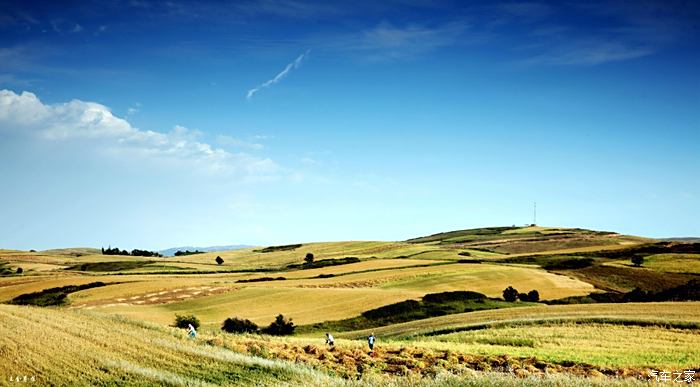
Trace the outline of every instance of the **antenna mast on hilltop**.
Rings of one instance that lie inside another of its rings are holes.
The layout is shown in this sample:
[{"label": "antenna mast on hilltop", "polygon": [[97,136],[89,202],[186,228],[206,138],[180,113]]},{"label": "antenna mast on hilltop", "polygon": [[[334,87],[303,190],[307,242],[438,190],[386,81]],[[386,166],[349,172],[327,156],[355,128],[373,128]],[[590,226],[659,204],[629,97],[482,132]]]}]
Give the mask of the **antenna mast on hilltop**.
[{"label": "antenna mast on hilltop", "polygon": [[537,213],[536,206],[536,202],[534,202],[533,220],[533,226],[536,226],[537,222],[536,224],[536,217]]}]

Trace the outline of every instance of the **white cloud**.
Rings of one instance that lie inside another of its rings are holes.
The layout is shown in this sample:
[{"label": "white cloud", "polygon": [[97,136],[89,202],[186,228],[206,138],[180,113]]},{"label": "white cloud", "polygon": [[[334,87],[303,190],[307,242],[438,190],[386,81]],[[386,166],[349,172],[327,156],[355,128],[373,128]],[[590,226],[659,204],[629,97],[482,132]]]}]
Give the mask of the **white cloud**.
[{"label": "white cloud", "polygon": [[106,106],[97,103],[74,100],[66,103],[52,104],[44,104],[35,94],[28,92],[17,94],[9,90],[0,90],[0,136],[4,132],[14,132],[31,136],[44,141],[57,141],[85,140],[109,154],[137,156],[147,160],[162,161],[173,163],[178,167],[214,173],[239,173],[261,175],[269,175],[277,170],[277,165],[271,159],[251,156],[244,153],[233,153],[198,140],[202,133],[179,126],[166,133],[135,128],[127,120],[114,116]]},{"label": "white cloud", "polygon": [[294,61],[290,63],[279,73],[273,78],[268,80],[259,86],[258,86],[247,91],[246,98],[248,99],[252,98],[257,92],[264,88],[269,87],[279,82],[288,75],[291,70],[299,68],[303,61],[305,57],[309,54],[310,50],[307,50],[306,52],[297,57]]}]

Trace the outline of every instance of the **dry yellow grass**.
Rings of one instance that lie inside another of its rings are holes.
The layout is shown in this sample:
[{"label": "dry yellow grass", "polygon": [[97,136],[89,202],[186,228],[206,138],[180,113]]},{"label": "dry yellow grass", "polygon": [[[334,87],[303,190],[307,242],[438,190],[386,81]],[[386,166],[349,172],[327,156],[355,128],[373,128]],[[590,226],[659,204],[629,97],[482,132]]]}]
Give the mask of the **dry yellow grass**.
[{"label": "dry yellow grass", "polygon": [[292,318],[296,324],[307,324],[320,321],[341,319],[355,316],[368,309],[375,308],[383,305],[421,296],[421,292],[409,292],[398,290],[334,288],[323,289],[249,286],[222,294],[171,304],[135,306],[114,305],[95,308],[99,311],[126,315],[136,318],[169,325],[174,319],[175,314],[196,314],[205,325],[218,327],[226,318],[236,316],[248,319],[262,325],[267,325],[280,313]]},{"label": "dry yellow grass", "polygon": [[[499,372],[485,373],[473,371],[491,364],[497,366],[505,361],[529,375],[542,375],[542,371],[531,366],[537,362],[531,358],[517,361],[504,357],[489,358],[410,346],[401,343],[389,344],[382,342],[376,351],[378,356],[368,356],[363,342],[338,340],[337,352],[326,351],[320,339],[277,338],[202,332],[196,339],[188,339],[182,330],[102,314],[51,309],[0,305],[0,349],[3,361],[3,379],[0,384],[16,383],[5,376],[26,377],[41,385],[162,385],[185,386],[238,385],[341,386],[481,386],[487,384],[510,386],[585,386],[589,380],[576,375],[601,375],[595,367],[583,366],[563,367],[549,363],[545,365],[550,372],[568,372],[549,376],[522,376],[518,378]],[[362,370],[361,380],[345,379],[329,375],[328,369],[337,374],[355,377]],[[616,385],[615,380],[595,379],[598,385]]]},{"label": "dry yellow grass", "polygon": [[[325,267],[316,269],[298,270],[282,273],[274,274],[290,279],[314,277],[323,274],[342,274],[373,270],[383,270],[422,265],[427,265],[442,262],[437,260],[409,259],[373,259],[356,263]],[[263,277],[268,274],[262,274]]]},{"label": "dry yellow grass", "polygon": [[[644,257],[643,268],[658,271],[670,273],[687,273],[700,274],[700,254],[678,254],[671,253],[667,254],[657,254]],[[605,265],[613,266],[630,267],[634,266],[628,258],[627,260],[618,260],[605,263]]]},{"label": "dry yellow grass", "polygon": [[411,255],[431,250],[440,250],[440,247],[412,244],[400,242],[353,241],[346,242],[335,242],[307,243],[294,250],[263,253],[254,251],[262,248],[252,248],[220,252],[215,252],[159,259],[157,261],[175,261],[185,263],[214,264],[215,257],[220,256],[225,262],[219,268],[226,269],[257,268],[277,268],[292,264],[302,263],[306,253],[313,253],[316,260],[348,257],[369,258],[392,258]]},{"label": "dry yellow grass", "polygon": [[0,305],[0,352],[2,360],[2,384],[8,383],[10,375],[34,377],[37,384],[44,385],[92,385],[111,384],[172,385],[273,384],[285,382],[297,385],[334,385],[341,382],[327,374],[301,365],[250,357],[226,349],[209,346],[200,341],[187,339],[183,331],[127,321],[118,318],[52,309]]},{"label": "dry yellow grass", "polygon": [[0,279],[0,301],[4,302],[22,294],[37,292],[45,289],[70,285],[80,285],[98,281],[106,282],[116,282],[125,280],[115,276],[91,276],[71,275],[65,274],[63,275],[47,275],[25,276],[5,278]]}]

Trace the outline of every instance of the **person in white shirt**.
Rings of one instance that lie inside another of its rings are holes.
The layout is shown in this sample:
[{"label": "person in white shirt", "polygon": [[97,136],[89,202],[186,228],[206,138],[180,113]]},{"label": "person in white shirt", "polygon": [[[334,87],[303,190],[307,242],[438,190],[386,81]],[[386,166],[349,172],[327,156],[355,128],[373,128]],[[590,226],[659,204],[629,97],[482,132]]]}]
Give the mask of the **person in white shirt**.
[{"label": "person in white shirt", "polygon": [[328,344],[331,350],[332,349],[334,348],[334,340],[333,336],[329,333],[326,333],[326,344]]},{"label": "person in white shirt", "polygon": [[192,324],[188,324],[188,329],[187,333],[190,338],[192,338],[196,337],[197,332]]}]

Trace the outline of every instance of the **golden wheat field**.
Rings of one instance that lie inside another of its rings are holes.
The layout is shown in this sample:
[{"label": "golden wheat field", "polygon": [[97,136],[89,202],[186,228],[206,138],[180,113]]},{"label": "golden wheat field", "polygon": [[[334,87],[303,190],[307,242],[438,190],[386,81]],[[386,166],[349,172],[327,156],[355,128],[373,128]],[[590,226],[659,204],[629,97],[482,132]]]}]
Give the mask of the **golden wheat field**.
[{"label": "golden wheat field", "polygon": [[[9,375],[34,377],[41,384],[230,385],[535,385],[634,385],[646,383],[653,370],[697,370],[700,366],[700,302],[594,302],[589,298],[606,293],[575,272],[547,268],[549,256],[557,262],[580,259],[614,280],[603,269],[610,267],[625,275],[625,282],[673,274],[676,282],[692,278],[700,254],[650,253],[643,268],[635,268],[618,257],[627,250],[649,245],[647,239],[557,228],[526,227],[493,234],[470,231],[431,235],[425,242],[336,242],[264,247],[172,257],[109,256],[95,249],[64,249],[36,252],[0,249],[0,259],[6,270],[0,280],[0,302],[15,303],[23,297],[38,297],[50,306],[0,305],[0,347]],[[297,335],[282,337],[263,334],[234,334],[221,331],[224,320],[234,317],[249,320],[262,329],[281,314],[299,327]],[[201,323],[197,338],[188,338],[183,329],[173,327],[176,316],[193,316]],[[535,290],[539,298],[533,302],[502,300],[505,287],[515,287],[522,297]],[[324,332],[330,330],[338,338],[332,351],[324,344]],[[461,292],[482,296],[476,301],[451,299]],[[580,303],[557,305],[544,304],[567,298],[586,299]],[[366,339],[373,332],[378,348],[369,355]],[[307,253],[314,254],[314,266],[303,262]],[[431,297],[449,297],[442,301],[427,301]],[[581,243],[571,241],[580,234]]]}]

